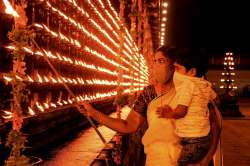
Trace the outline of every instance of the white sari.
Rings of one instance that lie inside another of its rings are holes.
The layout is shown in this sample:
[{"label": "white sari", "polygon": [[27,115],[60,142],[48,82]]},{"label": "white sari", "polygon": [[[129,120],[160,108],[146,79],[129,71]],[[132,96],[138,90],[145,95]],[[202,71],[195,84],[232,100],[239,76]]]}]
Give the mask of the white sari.
[{"label": "white sari", "polygon": [[148,107],[147,114],[148,125],[149,127],[146,132],[142,139],[142,142],[144,146],[144,150],[147,156],[146,159],[146,166],[176,166],[178,165],[177,161],[179,157],[181,150],[181,146],[179,143],[179,139],[175,132],[175,124],[174,120],[163,118],[158,118],[156,112],[156,108],[164,105],[168,105],[174,108],[176,107],[175,92],[174,88],[167,93],[162,95],[151,101]]}]

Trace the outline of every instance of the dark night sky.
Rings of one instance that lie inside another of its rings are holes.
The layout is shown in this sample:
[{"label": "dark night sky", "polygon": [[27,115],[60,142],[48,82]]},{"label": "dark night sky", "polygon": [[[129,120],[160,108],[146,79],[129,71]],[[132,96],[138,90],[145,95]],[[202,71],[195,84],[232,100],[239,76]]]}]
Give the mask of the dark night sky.
[{"label": "dark night sky", "polygon": [[168,24],[169,28],[168,32],[169,36],[169,43],[179,46],[186,46],[203,47],[208,48],[212,51],[218,50],[219,52],[223,51],[227,48],[232,48],[232,50],[240,51],[244,53],[250,53],[250,11],[248,8],[247,1],[241,0],[228,1],[222,0],[169,0],[168,17],[169,22]]}]

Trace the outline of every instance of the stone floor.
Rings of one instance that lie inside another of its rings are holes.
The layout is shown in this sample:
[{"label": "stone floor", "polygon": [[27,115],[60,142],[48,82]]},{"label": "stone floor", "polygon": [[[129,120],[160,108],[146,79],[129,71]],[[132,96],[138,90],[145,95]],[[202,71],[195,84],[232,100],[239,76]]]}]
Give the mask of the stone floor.
[{"label": "stone floor", "polygon": [[[222,146],[224,162],[224,166],[250,166],[250,100],[243,100],[240,104],[240,111],[246,116],[243,118],[228,118],[223,120]],[[92,128],[82,131],[76,139],[63,145],[52,152],[52,157],[45,162],[44,166],[87,166],[91,163],[98,153],[104,146]],[[99,129],[103,134],[107,141],[111,139],[115,133],[115,132],[103,126],[99,127]],[[125,118],[129,111],[128,109],[124,113],[123,118]]]},{"label": "stone floor", "polygon": [[[95,132],[93,128],[91,127],[79,133],[79,134],[76,139],[72,140],[73,141],[68,142],[52,151],[49,156],[52,156],[48,158],[47,158],[43,165],[46,166],[86,166],[90,165],[92,161],[93,161],[100,151],[104,146],[104,145],[97,134]],[[111,139],[115,134],[116,132],[104,126],[99,126],[98,129],[100,131],[107,142],[111,140]],[[130,110],[128,107],[122,110],[122,119],[126,118]],[[115,114],[111,114],[112,118],[113,117],[117,116]]]},{"label": "stone floor", "polygon": [[246,101],[245,99],[244,101],[240,102],[240,110],[245,116],[244,118],[240,118],[240,119],[233,118],[229,119],[229,118],[223,120],[222,146],[223,150],[224,166],[250,166],[250,100]]}]

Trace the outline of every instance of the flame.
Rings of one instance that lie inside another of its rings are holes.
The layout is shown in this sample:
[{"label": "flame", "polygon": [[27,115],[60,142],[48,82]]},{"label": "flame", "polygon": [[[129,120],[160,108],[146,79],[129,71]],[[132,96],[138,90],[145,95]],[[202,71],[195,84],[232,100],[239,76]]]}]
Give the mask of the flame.
[{"label": "flame", "polygon": [[52,81],[52,83],[57,83],[56,79],[51,76],[50,78]]},{"label": "flame", "polygon": [[16,79],[17,79],[21,81],[23,80],[20,76],[16,75]]},{"label": "flame", "polygon": [[15,17],[20,17],[16,11],[15,11],[11,5],[8,0],[3,0],[5,7],[6,7],[5,11],[6,13],[11,15]]},{"label": "flame", "polygon": [[24,50],[29,53],[34,54],[34,52],[29,49],[30,48],[24,47],[23,48]]},{"label": "flame", "polygon": [[45,108],[48,109],[49,108],[49,104],[48,103],[44,103]]},{"label": "flame", "polygon": [[52,31],[51,30],[51,34],[56,37],[58,37],[57,33],[56,33]]},{"label": "flame", "polygon": [[69,42],[71,41],[65,36],[59,32],[59,35],[60,39],[63,39]]},{"label": "flame", "polygon": [[76,80],[74,79],[73,78],[73,83],[77,85],[78,84]]},{"label": "flame", "polygon": [[81,95],[80,98],[82,102],[84,99]]},{"label": "flame", "polygon": [[38,74],[37,73],[38,81],[39,83],[43,83],[42,77]]},{"label": "flame", "polygon": [[68,82],[71,83],[73,83],[72,79],[68,78]]},{"label": "flame", "polygon": [[46,2],[49,7],[51,7],[51,5],[48,1]]},{"label": "flame", "polygon": [[80,97],[79,96],[77,97],[76,98],[78,102],[81,101]]},{"label": "flame", "polygon": [[59,101],[56,103],[61,106],[64,104]]},{"label": "flame", "polygon": [[65,83],[69,82],[67,80],[67,78],[66,80],[63,76],[62,78]]},{"label": "flame", "polygon": [[53,107],[56,108],[57,107],[56,104],[52,103],[50,104],[52,108]]},{"label": "flame", "polygon": [[58,77],[58,82],[60,83],[64,82],[59,78]]},{"label": "flame", "polygon": [[34,82],[34,80],[29,76],[27,76],[29,82]]},{"label": "flame", "polygon": [[29,113],[31,115],[35,115],[35,112],[31,109],[33,108],[28,107]]},{"label": "flame", "polygon": [[70,99],[68,99],[68,102],[71,104],[74,102]]},{"label": "flame", "polygon": [[5,76],[3,76],[4,80],[6,80],[8,82],[12,81],[12,78]]},{"label": "flame", "polygon": [[9,115],[5,116],[1,116],[5,119],[10,119],[14,116],[12,115]]},{"label": "flame", "polygon": [[5,48],[13,50],[17,49],[13,46],[6,46]]},{"label": "flame", "polygon": [[8,111],[2,111],[7,115],[1,116],[5,119],[11,119],[13,117],[13,113]]},{"label": "flame", "polygon": [[4,113],[8,115],[12,115],[14,113],[7,111],[3,111]]},{"label": "flame", "polygon": [[44,27],[40,24],[35,23],[34,26],[39,28],[43,28]]},{"label": "flame", "polygon": [[36,105],[41,112],[44,112],[44,108],[37,102],[36,101]]},{"label": "flame", "polygon": [[83,100],[90,100],[90,98],[86,95],[85,94],[85,99]]},{"label": "flame", "polygon": [[34,54],[38,55],[43,56],[43,53],[39,52],[41,51],[36,51],[36,53]]},{"label": "flame", "polygon": [[78,83],[83,84],[84,84],[84,80],[81,78],[77,78]]},{"label": "flame", "polygon": [[70,42],[70,43],[74,45],[74,41],[71,37]]},{"label": "flame", "polygon": [[58,53],[55,54],[57,55],[58,59],[62,61],[63,60],[60,54]]},{"label": "flame", "polygon": [[64,100],[63,101],[64,104],[68,104],[68,102]]},{"label": "flame", "polygon": [[75,40],[75,44],[79,47],[81,47],[81,43],[80,45],[79,41]]},{"label": "flame", "polygon": [[45,75],[44,78],[45,82],[49,82],[49,80]]}]

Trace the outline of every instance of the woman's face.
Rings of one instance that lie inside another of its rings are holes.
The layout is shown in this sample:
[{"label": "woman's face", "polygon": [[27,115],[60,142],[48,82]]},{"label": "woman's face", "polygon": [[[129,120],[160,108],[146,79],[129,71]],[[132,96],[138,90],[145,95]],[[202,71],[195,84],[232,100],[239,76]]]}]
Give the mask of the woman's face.
[{"label": "woman's face", "polygon": [[154,75],[155,78],[158,83],[163,84],[164,84],[172,80],[173,73],[174,71],[174,67],[172,62],[170,58],[165,57],[163,53],[161,52],[156,52],[154,59],[153,67]]}]

